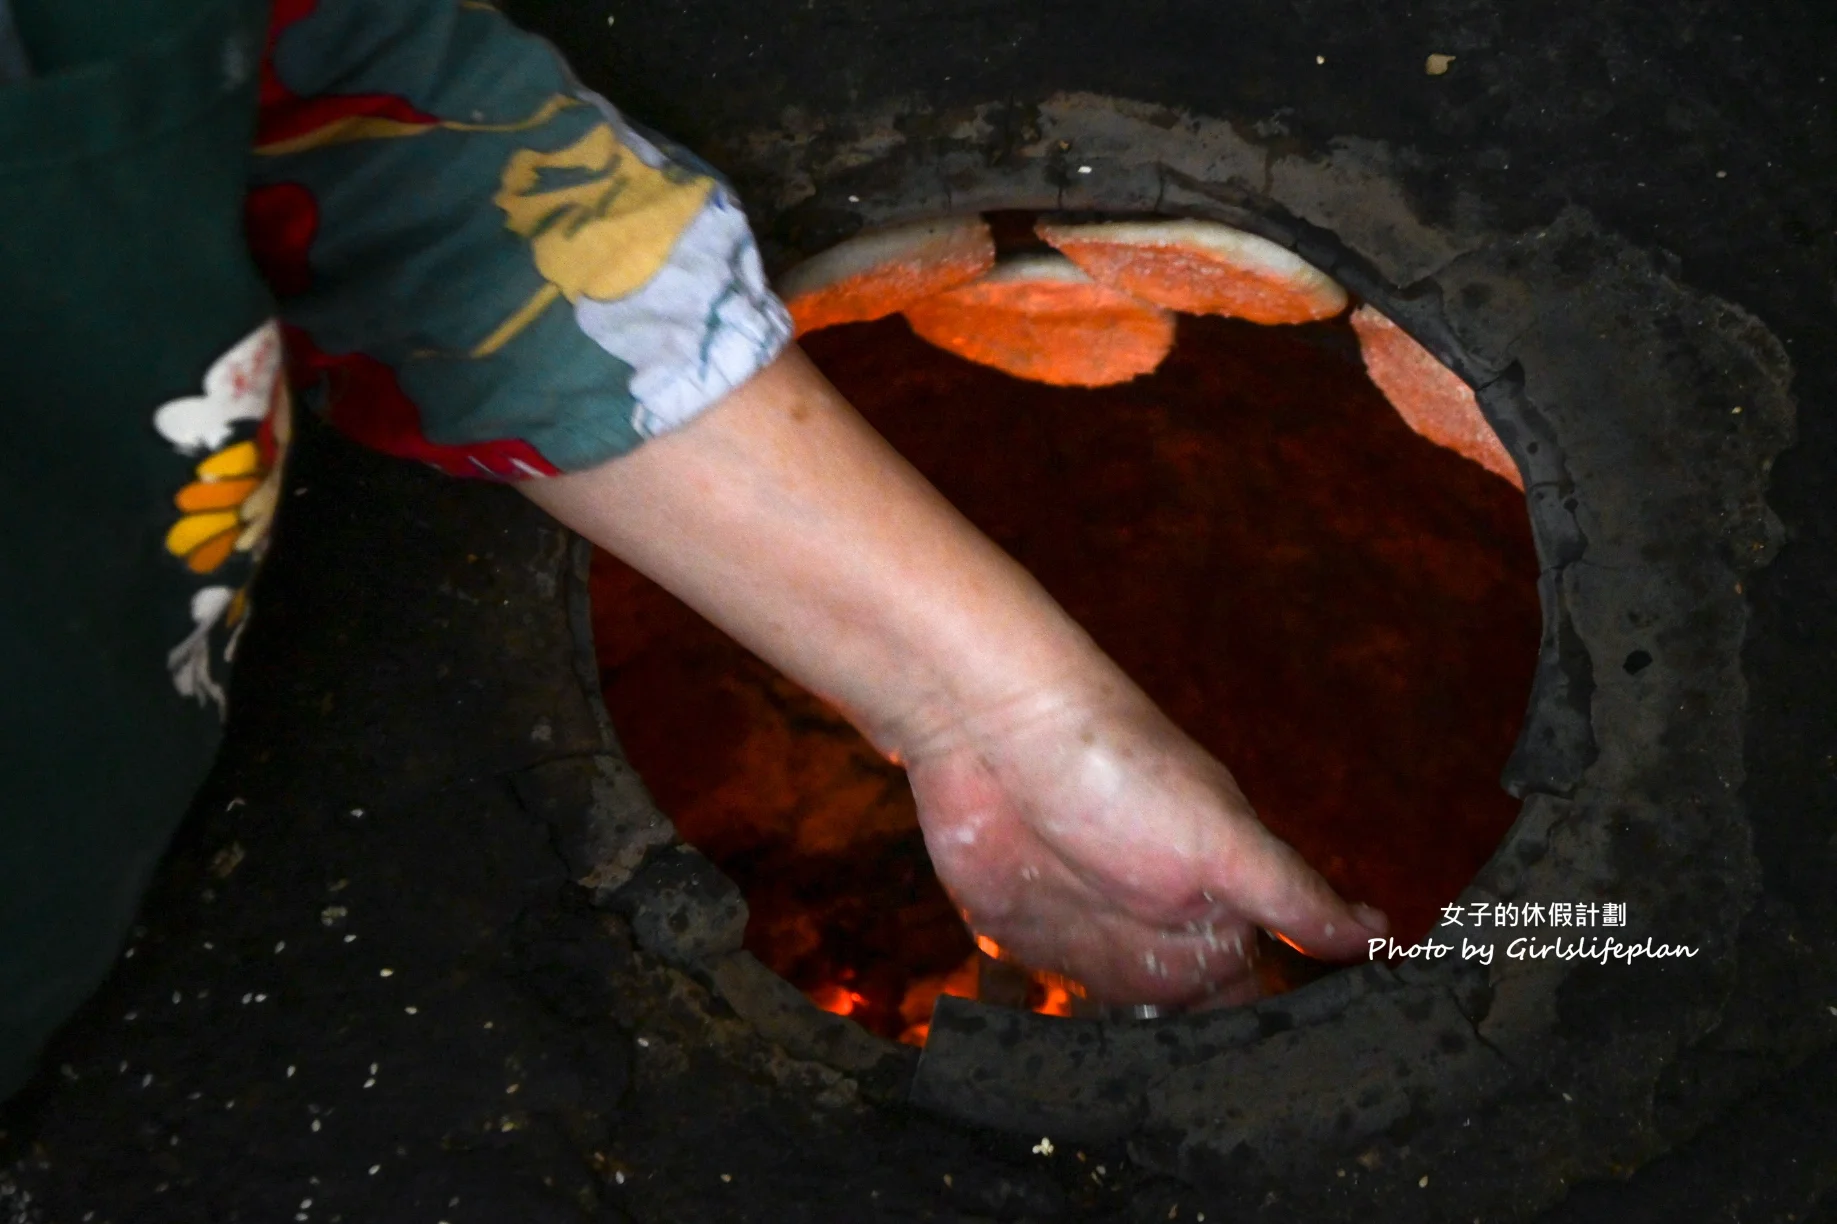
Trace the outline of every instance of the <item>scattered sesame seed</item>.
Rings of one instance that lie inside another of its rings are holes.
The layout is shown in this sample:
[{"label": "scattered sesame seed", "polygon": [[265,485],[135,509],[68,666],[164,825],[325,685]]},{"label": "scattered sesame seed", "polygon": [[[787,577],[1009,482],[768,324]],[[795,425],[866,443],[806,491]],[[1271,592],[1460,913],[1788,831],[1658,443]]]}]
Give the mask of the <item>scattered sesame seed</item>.
[{"label": "scattered sesame seed", "polygon": [[1418,1184],[1420,1188],[1426,1188],[1429,1183],[1429,1176],[1425,1174],[1420,1179]]},{"label": "scattered sesame seed", "polygon": [[383,968],[379,970],[379,976],[385,978],[393,976],[394,972],[393,968]]},{"label": "scattered sesame seed", "polygon": [[293,1065],[289,1065],[286,1070],[286,1078],[294,1078],[297,1068]]},{"label": "scattered sesame seed", "polygon": [[376,1075],[379,1070],[379,1064],[374,1062],[369,1065],[369,1073],[372,1075]]},{"label": "scattered sesame seed", "polygon": [[150,1072],[143,1076],[141,1083],[142,1089],[149,1087],[153,1081],[154,1077]]},{"label": "scattered sesame seed", "polygon": [[[1054,1147],[1050,1138],[1044,1137],[1032,1149],[1034,1154],[1044,1155],[1049,1156],[1053,1154]],[[1099,1169],[1101,1172],[1101,1165]]]},{"label": "scattered sesame seed", "polygon": [[321,1121],[318,1119],[314,1119],[311,1124],[311,1130],[316,1133],[321,1130]]},{"label": "scattered sesame seed", "polygon": [[274,950],[276,954],[283,952],[286,946],[284,939],[283,941],[277,941]]},{"label": "scattered sesame seed", "polygon": [[620,1185],[624,1184],[625,1176],[622,1171],[615,1171],[615,1182]]},{"label": "scattered sesame seed", "polygon": [[1325,56],[1318,55],[1315,57],[1317,65],[1324,65],[1326,62]]},{"label": "scattered sesame seed", "polygon": [[418,1014],[418,1008],[411,1005],[404,1008],[406,1014],[413,1015]]},{"label": "scattered sesame seed", "polygon": [[725,1183],[730,1183],[732,1180],[732,1174],[724,1173],[719,1176],[721,1176],[721,1180]]},{"label": "scattered sesame seed", "polygon": [[953,1180],[952,1175],[947,1173],[943,1175],[942,1181],[947,1187],[951,1187],[953,1184]]},{"label": "scattered sesame seed", "polygon": [[651,1044],[648,1039],[644,1037],[637,1037],[637,1044],[641,1047],[647,1047]]},{"label": "scattered sesame seed", "polygon": [[372,1165],[368,1170],[369,1175],[373,1176],[379,1173],[381,1167],[378,1163],[377,1165]]},{"label": "scattered sesame seed", "polygon": [[520,1084],[513,1083],[507,1086],[506,1091],[507,1095],[516,1093],[520,1089]]},{"label": "scattered sesame seed", "polygon": [[355,934],[346,934],[344,937],[344,942],[348,944],[356,941],[357,937]]},{"label": "scattered sesame seed", "polygon": [[374,1086],[376,1082],[376,1078],[372,1077],[367,1079],[363,1084],[363,1088],[368,1089]]},{"label": "scattered sesame seed", "polygon": [[268,996],[264,993],[257,992],[254,997],[256,1002],[265,1002]]},{"label": "scattered sesame seed", "polygon": [[860,203],[860,198],[855,195],[850,195],[847,200],[851,203]]}]

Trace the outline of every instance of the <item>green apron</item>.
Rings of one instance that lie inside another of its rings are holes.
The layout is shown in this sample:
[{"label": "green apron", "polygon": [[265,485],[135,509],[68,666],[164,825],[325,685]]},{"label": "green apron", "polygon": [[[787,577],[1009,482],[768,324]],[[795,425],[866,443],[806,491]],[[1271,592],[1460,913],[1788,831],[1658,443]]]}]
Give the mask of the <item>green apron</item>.
[{"label": "green apron", "polygon": [[[207,691],[222,685],[232,617],[225,595],[244,588],[260,550],[212,544],[191,561],[223,559],[210,573],[195,572],[180,546],[214,523],[195,518],[185,537],[174,495],[200,480],[199,463],[256,428],[245,419],[213,432],[180,409],[163,435],[154,418],[163,405],[204,394],[214,363],[273,314],[273,305],[248,256],[240,218],[267,4],[252,0],[13,0],[15,20],[34,75],[0,87],[0,641],[0,1098],[20,1086],[50,1033],[107,975],[151,872],[209,766],[220,730],[221,706]],[[205,504],[249,487],[247,480],[204,488]],[[181,694],[181,659],[188,660],[191,695]],[[247,451],[217,461],[227,473]]]}]

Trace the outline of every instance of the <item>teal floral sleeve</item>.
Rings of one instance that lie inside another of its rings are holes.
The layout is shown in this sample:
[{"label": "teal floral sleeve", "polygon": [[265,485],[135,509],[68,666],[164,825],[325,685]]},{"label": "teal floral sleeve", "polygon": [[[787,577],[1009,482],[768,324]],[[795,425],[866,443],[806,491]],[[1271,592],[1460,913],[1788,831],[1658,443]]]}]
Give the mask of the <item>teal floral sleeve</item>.
[{"label": "teal floral sleeve", "polygon": [[362,442],[458,474],[510,479],[590,468],[692,418],[773,359],[791,337],[790,318],[768,288],[744,215],[729,187],[701,161],[626,121],[610,103],[577,84],[553,49],[483,4],[457,0],[277,0],[266,55],[247,209],[250,242],[279,299],[291,373],[336,425]]}]

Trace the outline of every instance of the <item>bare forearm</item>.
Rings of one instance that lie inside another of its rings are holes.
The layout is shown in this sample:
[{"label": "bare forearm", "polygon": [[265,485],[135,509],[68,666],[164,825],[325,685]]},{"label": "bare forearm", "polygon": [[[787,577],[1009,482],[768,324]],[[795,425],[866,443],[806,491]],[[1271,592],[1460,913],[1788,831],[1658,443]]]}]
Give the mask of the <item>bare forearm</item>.
[{"label": "bare forearm", "polygon": [[1043,687],[1066,681],[1128,685],[1032,578],[966,521],[868,426],[795,348],[693,423],[593,471],[523,485],[536,503],[669,589],[745,645],[808,687],[835,702],[884,750],[905,755],[977,711],[1035,697]]},{"label": "bare forearm", "polygon": [[1294,852],[1262,827],[1226,769],[1174,728],[1021,568],[962,518],[794,350],[691,424],[593,471],[524,485],[537,503],[661,583],[787,674],[837,703],[881,748],[907,761],[926,841],[941,878],[971,923],[1019,959],[1081,979],[1102,999],[1164,1002],[1251,997],[1249,923],[1263,923],[1322,956],[1355,956],[1386,924],[1374,911],[1349,908]]}]

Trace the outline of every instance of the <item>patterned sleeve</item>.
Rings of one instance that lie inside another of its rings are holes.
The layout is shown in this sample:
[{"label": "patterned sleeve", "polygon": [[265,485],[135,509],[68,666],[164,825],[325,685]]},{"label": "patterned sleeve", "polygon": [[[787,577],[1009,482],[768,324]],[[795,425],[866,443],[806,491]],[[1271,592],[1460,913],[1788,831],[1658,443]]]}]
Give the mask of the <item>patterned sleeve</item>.
[{"label": "patterned sleeve", "polygon": [[364,443],[459,474],[509,479],[587,469],[685,421],[768,364],[790,337],[791,321],[768,289],[742,210],[721,178],[701,161],[626,121],[608,102],[577,84],[552,48],[476,0],[274,0],[247,209],[250,243],[280,301],[293,375],[341,429]]}]

